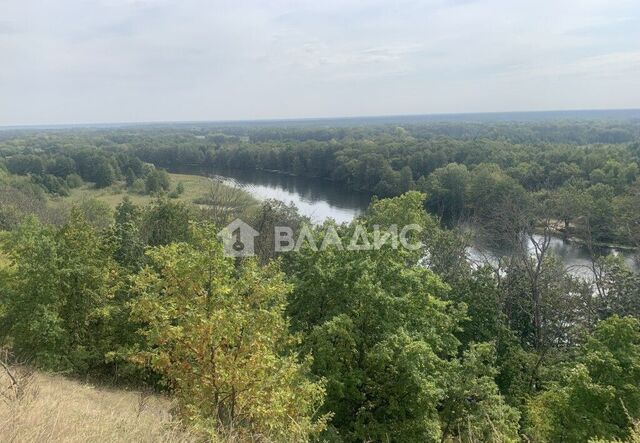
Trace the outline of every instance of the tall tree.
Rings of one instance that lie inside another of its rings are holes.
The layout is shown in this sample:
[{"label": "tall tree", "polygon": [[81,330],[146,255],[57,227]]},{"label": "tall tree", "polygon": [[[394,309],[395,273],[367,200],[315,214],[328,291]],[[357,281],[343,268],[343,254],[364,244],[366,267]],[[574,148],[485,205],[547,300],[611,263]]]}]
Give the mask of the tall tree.
[{"label": "tall tree", "polygon": [[323,397],[323,386],[308,380],[306,375],[309,361],[300,362],[289,350],[295,339],[288,334],[288,324],[283,314],[287,295],[290,290],[276,264],[261,269],[254,261],[245,261],[239,269],[235,269],[233,260],[223,257],[222,247],[216,239],[216,230],[210,225],[194,228],[191,243],[176,243],[152,249],[148,253],[150,263],[136,279],[136,298],[132,305],[133,319],[143,325],[140,331],[148,345],[147,349],[132,356],[133,361],[153,369],[163,375],[177,397],[183,417],[198,426],[224,434],[234,430],[243,438],[256,438],[260,435],[274,441],[305,441],[324,427],[325,418],[313,416]]}]

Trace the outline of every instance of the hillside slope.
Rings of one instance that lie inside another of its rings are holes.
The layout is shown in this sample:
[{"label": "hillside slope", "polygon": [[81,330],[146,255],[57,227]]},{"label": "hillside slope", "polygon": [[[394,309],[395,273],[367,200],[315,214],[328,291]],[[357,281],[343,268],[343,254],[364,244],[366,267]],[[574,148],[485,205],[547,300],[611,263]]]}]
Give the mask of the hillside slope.
[{"label": "hillside slope", "polygon": [[171,402],[165,397],[138,392],[97,387],[61,377],[38,373],[30,374],[23,370],[11,369],[18,382],[17,389],[1,366],[0,369],[0,442],[98,442],[183,442],[196,441],[193,437],[181,430],[171,416]]}]

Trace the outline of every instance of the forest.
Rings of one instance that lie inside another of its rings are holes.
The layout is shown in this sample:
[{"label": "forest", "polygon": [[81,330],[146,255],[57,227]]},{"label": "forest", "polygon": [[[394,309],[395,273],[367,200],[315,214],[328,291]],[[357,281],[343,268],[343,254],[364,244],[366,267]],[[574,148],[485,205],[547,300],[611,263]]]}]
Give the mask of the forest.
[{"label": "forest", "polygon": [[42,133],[0,132],[0,155],[9,174],[31,177],[25,188],[33,184],[49,193],[63,196],[84,180],[102,188],[124,179],[128,187],[153,193],[169,186],[159,170],[149,178],[150,165],[171,170],[182,168],[202,168],[266,170],[286,174],[327,179],[344,185],[346,189],[365,191],[383,198],[397,196],[412,189],[427,194],[426,208],[448,226],[470,223],[495,230],[495,220],[515,206],[527,208],[527,216],[544,225],[554,220],[558,233],[590,243],[638,247],[640,232],[635,220],[640,200],[639,174],[640,148],[638,123],[634,120],[562,121],[543,122],[444,123],[342,127],[256,127],[252,126],[176,125],[113,129],[53,130]]},{"label": "forest", "polygon": [[[403,124],[357,124],[337,126],[184,124],[93,128],[0,130],[0,343],[2,368],[24,364],[52,373],[167,393],[178,402],[175,414],[198,441],[349,442],[631,442],[640,440],[640,277],[619,257],[598,255],[599,245],[614,245],[632,250],[640,246],[640,122],[633,120],[556,120],[528,122],[410,122]],[[293,207],[275,200],[254,201],[241,191],[213,184],[205,199],[184,201],[182,184],[171,182],[168,172],[186,169],[197,171],[248,169],[324,179],[373,196],[367,212],[348,223],[325,222],[313,225]],[[413,224],[420,226],[421,249],[346,250],[336,247],[277,253],[273,247],[273,226],[307,227],[318,240],[330,229],[350,238],[357,229],[373,240],[374,228]],[[255,258],[228,258],[216,233],[238,216],[260,231]],[[80,186],[106,190],[118,184],[133,195],[149,195],[149,203],[137,204],[125,196],[114,210],[94,204],[54,206]],[[591,250],[590,278],[576,276],[554,255],[550,242],[557,234]],[[469,261],[469,246],[476,238],[503,246],[504,255],[495,262]]]}]

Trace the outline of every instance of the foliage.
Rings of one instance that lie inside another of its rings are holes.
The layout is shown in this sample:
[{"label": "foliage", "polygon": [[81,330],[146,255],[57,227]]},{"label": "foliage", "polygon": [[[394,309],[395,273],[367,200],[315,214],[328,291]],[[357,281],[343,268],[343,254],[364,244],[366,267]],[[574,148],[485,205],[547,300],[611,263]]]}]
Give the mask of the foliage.
[{"label": "foliage", "polygon": [[558,385],[542,393],[533,399],[529,407],[529,415],[531,423],[531,434],[540,441],[557,441],[582,442],[595,437],[611,439],[626,437],[632,425],[632,421],[640,418],[640,323],[636,318],[614,316],[600,322],[582,347],[578,349],[579,355],[576,363],[562,370]]},{"label": "foliage", "polygon": [[[640,161],[639,126],[634,121],[430,122],[401,119],[403,123],[308,125],[303,126],[190,124],[155,127],[5,131],[0,139],[0,231],[0,288],[0,344],[39,367],[77,374],[97,374],[137,384],[154,384],[161,375],[174,391],[186,421],[214,435],[217,430],[232,437],[294,441],[316,438],[328,441],[589,441],[635,441],[640,411],[638,275],[618,258],[597,259],[599,242],[640,246]],[[351,224],[313,226],[292,207],[276,200],[257,203],[244,192],[214,182],[193,207],[164,196],[191,202],[195,197],[178,182],[173,190],[163,167],[262,170],[332,180],[348,189],[378,194],[366,214]],[[222,226],[240,215],[260,232],[257,261],[224,259],[212,226],[190,226],[203,219]],[[321,244],[326,232],[370,243],[393,226],[420,225],[422,232],[410,231],[409,240],[424,245],[413,251],[387,244],[375,250],[346,250],[341,242],[315,252],[308,243]],[[582,240],[592,255],[593,282],[573,277],[554,256],[550,240],[553,233]],[[95,200],[83,200],[69,213],[64,195],[85,183],[106,193],[159,194],[152,204],[142,208],[125,199],[115,212]],[[278,224],[308,233],[307,246],[280,256],[273,247]],[[477,265],[469,263],[470,232],[502,248],[503,257]],[[63,202],[56,211],[47,202]],[[123,362],[125,354],[137,364]]]},{"label": "foliage", "polygon": [[142,216],[142,234],[146,244],[153,246],[169,244],[173,242],[180,242],[188,240],[189,236],[189,211],[185,204],[178,202],[173,202],[167,199],[159,198],[146,208]]},{"label": "foliage", "polygon": [[162,191],[168,191],[170,187],[170,178],[168,173],[164,170],[159,169],[155,169],[146,176],[145,183],[145,189],[146,193],[151,194],[155,194]]},{"label": "foliage", "polygon": [[287,351],[294,339],[289,333],[283,313],[289,289],[275,263],[266,268],[259,268],[254,261],[245,262],[236,272],[232,261],[223,257],[221,245],[215,240],[215,231],[210,226],[194,227],[192,244],[176,243],[148,251],[150,263],[136,278],[135,291],[139,294],[132,306],[133,319],[143,324],[141,331],[149,346],[132,356],[133,361],[149,366],[164,375],[180,403],[181,412],[188,420],[205,429],[243,429],[251,435],[261,435],[279,441],[302,441],[323,428],[325,418],[313,416],[323,397],[323,387],[306,379],[306,373],[310,360],[299,363],[296,355]]},{"label": "foliage", "polygon": [[[481,364],[476,349],[462,363],[456,358],[459,344],[455,334],[464,315],[464,308],[441,300],[448,287],[429,270],[420,266],[420,252],[396,249],[388,245],[377,251],[348,251],[334,246],[315,254],[310,248],[304,248],[287,261],[294,288],[289,307],[295,331],[305,332],[302,348],[314,354],[313,373],[327,379],[327,397],[324,409],[336,413],[331,422],[333,437],[348,441],[385,441],[392,437],[398,441],[435,441],[445,437],[462,437],[457,426],[451,427],[443,424],[472,420],[471,432],[486,435],[490,428],[486,407],[496,413],[495,431],[510,436],[515,436],[517,413],[503,403],[493,381],[493,373]],[[413,192],[398,198],[373,202],[365,218],[368,224],[415,223],[427,229],[433,224],[421,208],[423,195]],[[484,385],[468,386],[469,391],[481,390],[476,413],[464,407],[465,397],[452,391],[461,387],[453,380],[470,377],[473,370],[485,373]],[[352,238],[357,225],[338,228],[344,238]],[[316,231],[318,243],[327,230],[337,228],[328,224]],[[374,242],[373,231],[365,231],[369,241]]]},{"label": "foliage", "polygon": [[8,238],[8,255],[13,264],[2,301],[5,308],[2,324],[3,336],[10,336],[12,345],[16,353],[30,358],[37,366],[49,369],[83,373],[102,362],[105,350],[100,348],[98,333],[108,314],[105,309],[111,294],[110,282],[114,275],[109,253],[104,242],[87,222],[78,209],[74,209],[68,223],[59,229],[47,228],[31,218]]},{"label": "foliage", "polygon": [[495,366],[495,353],[492,345],[486,344],[473,344],[464,354],[460,360],[455,362],[454,370],[448,380],[447,396],[443,402],[441,414],[445,435],[451,434],[455,435],[455,441],[464,442],[497,442],[518,441],[518,428],[519,412],[514,408],[506,405],[502,396],[495,383],[495,378],[498,372]]},{"label": "foliage", "polygon": [[111,240],[113,243],[113,257],[119,264],[134,271],[139,269],[144,263],[144,249],[145,245],[140,228],[142,214],[140,209],[126,197],[116,208],[115,215],[115,222],[111,230]]},{"label": "foliage", "polygon": [[449,224],[463,223],[471,219],[491,224],[494,215],[541,192],[552,194],[553,212],[565,224],[564,232],[588,241],[638,243],[636,220],[640,154],[636,138],[640,135],[635,121],[564,121],[491,123],[406,121],[402,126],[386,124],[327,127],[284,127],[218,126],[210,124],[182,127],[104,129],[84,132],[69,130],[52,133],[31,131],[8,134],[0,144],[0,154],[11,173],[30,176],[51,193],[64,195],[71,182],[61,183],[72,173],[103,188],[122,180],[136,193],[168,191],[170,187],[162,170],[151,165],[175,168],[211,167],[278,171],[282,173],[334,180],[353,190],[363,190],[384,197],[396,196],[413,189],[428,193],[427,207]]},{"label": "foliage", "polygon": [[608,256],[610,257],[602,257],[597,260],[594,267],[595,268],[597,295],[594,305],[599,318],[606,318],[612,315],[640,317],[640,275],[632,271],[620,257]]}]

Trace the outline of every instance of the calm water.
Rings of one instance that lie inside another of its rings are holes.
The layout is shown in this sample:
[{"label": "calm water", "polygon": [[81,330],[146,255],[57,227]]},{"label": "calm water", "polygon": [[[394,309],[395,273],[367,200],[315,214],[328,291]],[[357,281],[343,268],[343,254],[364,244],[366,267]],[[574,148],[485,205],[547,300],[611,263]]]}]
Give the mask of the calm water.
[{"label": "calm water", "polygon": [[371,198],[370,194],[348,191],[335,183],[325,180],[298,177],[261,171],[235,171],[216,171],[210,175],[227,183],[239,186],[259,199],[276,199],[288,203],[293,203],[298,208],[300,213],[311,218],[314,223],[321,223],[331,217],[339,223],[348,222],[365,211],[369,204]]},{"label": "calm water", "polygon": [[[552,253],[561,259],[571,274],[587,278],[592,276],[590,253],[585,246],[577,243],[571,243],[565,242],[561,237],[551,237],[549,249]],[[492,250],[488,248],[476,247],[471,247],[469,250],[469,256],[472,261],[479,263],[485,262],[496,263],[499,257],[505,255],[505,251]],[[599,248],[596,254],[607,255],[614,255],[623,257],[628,266],[637,272],[639,269],[635,254],[628,251],[624,251],[613,248]],[[529,242],[528,248],[532,255],[535,251],[533,243]],[[534,238],[536,242],[540,242],[543,236],[535,235]]]},{"label": "calm water", "polygon": [[[209,175],[221,180],[241,187],[259,199],[274,198],[288,203],[293,202],[301,213],[311,218],[314,223],[320,223],[330,217],[340,223],[348,222],[365,211],[369,204],[371,196],[369,194],[347,191],[340,185],[324,180],[303,178],[261,171],[235,171],[217,171]],[[554,254],[561,259],[573,274],[586,276],[590,274],[590,255],[585,247],[576,243],[567,243],[558,237],[552,239],[550,247]],[[479,247],[469,249],[470,260],[485,261],[495,262],[502,252]],[[638,265],[632,253],[604,247],[599,253],[621,255],[632,268],[638,271]]]}]

